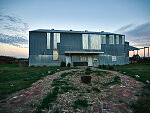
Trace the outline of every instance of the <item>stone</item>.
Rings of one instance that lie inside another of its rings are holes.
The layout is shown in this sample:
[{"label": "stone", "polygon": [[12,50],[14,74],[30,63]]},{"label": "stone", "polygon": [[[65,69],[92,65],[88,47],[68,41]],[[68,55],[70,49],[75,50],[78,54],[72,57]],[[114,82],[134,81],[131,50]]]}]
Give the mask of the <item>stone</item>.
[{"label": "stone", "polygon": [[139,75],[135,75],[136,78],[140,78],[140,76]]},{"label": "stone", "polygon": [[145,82],[150,83],[150,81],[148,80]]}]

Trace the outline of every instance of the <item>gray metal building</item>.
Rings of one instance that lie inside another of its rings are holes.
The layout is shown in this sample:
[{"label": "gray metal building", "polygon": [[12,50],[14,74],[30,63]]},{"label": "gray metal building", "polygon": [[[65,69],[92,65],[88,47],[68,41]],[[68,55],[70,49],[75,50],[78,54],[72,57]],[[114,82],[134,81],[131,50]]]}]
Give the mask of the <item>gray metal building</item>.
[{"label": "gray metal building", "polygon": [[39,29],[37,30],[29,31],[29,66],[35,65],[36,66],[44,66],[42,65],[51,66],[60,66],[62,60],[63,61],[67,63],[65,64],[71,63],[72,67],[74,65],[85,65],[89,66],[108,65],[121,65],[128,64],[129,62],[129,42],[125,42],[125,35],[106,32],[102,31],[100,32],[82,31],[62,30],[58,30],[50,29],[52,30],[44,29]]}]

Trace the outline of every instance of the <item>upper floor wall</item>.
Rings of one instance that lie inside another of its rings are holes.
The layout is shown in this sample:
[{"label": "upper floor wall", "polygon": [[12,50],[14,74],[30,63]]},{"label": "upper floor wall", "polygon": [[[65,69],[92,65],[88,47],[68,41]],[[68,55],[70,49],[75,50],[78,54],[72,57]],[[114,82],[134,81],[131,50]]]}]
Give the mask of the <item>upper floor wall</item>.
[{"label": "upper floor wall", "polygon": [[66,50],[67,51],[99,51],[104,52],[104,54],[120,56],[124,54],[125,52],[124,47],[125,43],[125,39],[124,35],[111,35],[105,34],[107,35],[89,34],[85,34],[67,33],[53,33],[39,32],[35,32],[31,31],[29,34],[29,55],[52,55],[53,50],[59,50],[59,54],[64,54]]}]

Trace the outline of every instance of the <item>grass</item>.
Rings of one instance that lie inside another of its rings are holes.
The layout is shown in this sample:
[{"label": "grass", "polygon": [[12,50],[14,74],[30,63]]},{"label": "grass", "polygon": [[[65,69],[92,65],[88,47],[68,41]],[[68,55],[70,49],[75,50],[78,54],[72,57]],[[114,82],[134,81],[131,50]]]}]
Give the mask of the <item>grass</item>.
[{"label": "grass", "polygon": [[86,107],[84,108],[88,107],[88,103],[87,100],[81,100],[79,99],[75,101],[74,104],[73,108],[76,109],[79,107]]},{"label": "grass", "polygon": [[[144,83],[146,83],[147,79],[148,80],[150,81],[150,75],[149,77],[150,69],[150,64],[130,64],[126,65],[113,67],[115,68],[113,70],[117,71],[126,72],[125,74],[129,75],[130,76],[135,78],[137,79],[136,80],[140,81]],[[135,75],[139,75],[140,77],[140,78],[136,78],[135,76]]]},{"label": "grass", "polygon": [[37,113],[41,111],[41,109],[45,108],[49,109],[49,107],[53,105],[50,104],[55,101],[56,101],[57,98],[59,93],[59,87],[55,87],[52,92],[53,93],[49,93],[43,100],[40,106],[38,106],[38,108],[36,112]]},{"label": "grass", "polygon": [[60,86],[65,85],[69,85],[69,83],[65,81],[58,79],[54,79],[52,85],[53,86]]},{"label": "grass", "polygon": [[[145,81],[149,80],[150,82],[150,74],[149,76],[150,70],[150,64],[127,64],[129,65],[119,66],[115,66],[115,68],[113,70],[117,71],[126,72],[125,74],[134,78],[137,80],[142,82],[145,83],[145,87],[143,87],[142,91],[138,96],[137,94],[138,98],[138,101],[136,101],[133,103],[131,103],[130,107],[132,108],[134,113],[149,113],[150,111],[150,84],[149,84]],[[141,77],[137,78],[135,77],[135,75],[139,75]]]},{"label": "grass", "polygon": [[111,82],[103,84],[105,86],[116,84],[120,84],[121,82],[121,80],[119,76],[114,77],[114,80]]},{"label": "grass", "polygon": [[[57,70],[58,68],[61,72],[62,70],[71,69],[66,67],[65,68],[59,67],[19,67],[19,65],[17,64],[9,64],[7,65],[0,65],[0,99],[2,99],[6,98],[8,94],[24,89],[30,87],[33,82],[35,82],[43,77],[47,75],[51,75],[55,73]],[[52,73],[48,73],[49,70]]]},{"label": "grass", "polygon": [[91,89],[99,93],[102,91],[97,88],[94,87]]},{"label": "grass", "polygon": [[76,88],[71,86],[64,86],[60,88],[62,89],[61,90],[64,92],[68,92],[70,90],[74,91],[79,89]]}]

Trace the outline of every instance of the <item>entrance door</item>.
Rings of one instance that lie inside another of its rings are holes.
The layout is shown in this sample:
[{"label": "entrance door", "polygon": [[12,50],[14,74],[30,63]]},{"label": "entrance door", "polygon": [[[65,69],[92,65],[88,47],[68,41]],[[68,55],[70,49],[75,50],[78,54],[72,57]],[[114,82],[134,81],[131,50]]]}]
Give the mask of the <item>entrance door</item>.
[{"label": "entrance door", "polygon": [[71,56],[66,56],[66,67],[69,62],[71,65]]},{"label": "entrance door", "polygon": [[93,56],[88,56],[88,66],[93,66],[92,57]]}]

